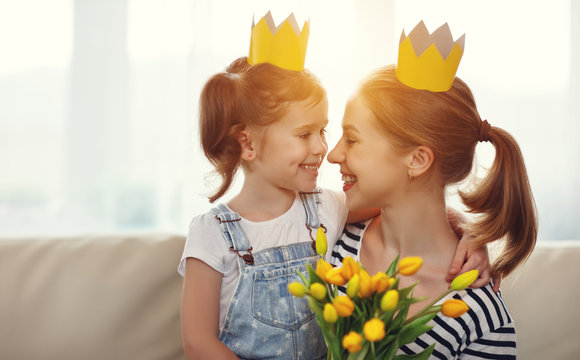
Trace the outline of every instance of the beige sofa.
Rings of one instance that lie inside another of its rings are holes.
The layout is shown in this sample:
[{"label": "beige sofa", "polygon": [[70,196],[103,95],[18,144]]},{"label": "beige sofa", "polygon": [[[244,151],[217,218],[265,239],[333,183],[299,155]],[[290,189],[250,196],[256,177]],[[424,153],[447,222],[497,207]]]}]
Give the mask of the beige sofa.
[{"label": "beige sofa", "polygon": [[[0,239],[0,359],[14,360],[47,359],[63,360],[98,359],[184,359],[181,342],[179,312],[182,281],[176,271],[184,241],[183,236],[157,233],[51,238]],[[518,274],[504,281],[502,288],[504,297],[517,324],[519,359],[572,359],[580,357],[580,310],[576,304],[580,297],[577,276],[580,272],[580,241],[575,243],[540,243],[531,258]]]}]

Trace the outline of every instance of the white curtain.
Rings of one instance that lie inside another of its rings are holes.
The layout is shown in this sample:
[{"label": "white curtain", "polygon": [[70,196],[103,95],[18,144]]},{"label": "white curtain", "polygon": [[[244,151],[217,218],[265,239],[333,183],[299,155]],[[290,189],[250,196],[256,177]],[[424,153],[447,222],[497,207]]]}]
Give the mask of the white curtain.
[{"label": "white curtain", "polygon": [[[471,85],[481,113],[490,123],[510,131],[522,146],[540,215],[540,240],[580,239],[580,224],[576,221],[580,208],[580,163],[577,159],[580,131],[580,5],[573,1],[467,1],[351,0],[347,1],[121,0],[21,0],[17,2],[0,0],[0,235],[157,230],[185,233],[190,217],[211,207],[206,198],[220,181],[209,175],[211,169],[201,154],[197,137],[197,102],[202,85],[213,74],[224,69],[234,58],[247,55],[252,16],[261,17],[270,8],[277,23],[294,10],[300,24],[310,18],[311,32],[306,64],[322,81],[328,92],[330,104],[329,144],[334,145],[339,137],[343,106],[360,78],[376,67],[395,62],[401,29],[408,31],[422,18],[430,31],[447,21],[456,38],[466,32],[466,51],[457,74]],[[336,166],[324,165],[319,185],[339,189],[341,180]],[[479,163],[484,167],[491,163],[493,148],[484,144],[478,146]],[[456,198],[450,197],[451,204],[460,208]],[[241,183],[239,178],[229,197]]]}]

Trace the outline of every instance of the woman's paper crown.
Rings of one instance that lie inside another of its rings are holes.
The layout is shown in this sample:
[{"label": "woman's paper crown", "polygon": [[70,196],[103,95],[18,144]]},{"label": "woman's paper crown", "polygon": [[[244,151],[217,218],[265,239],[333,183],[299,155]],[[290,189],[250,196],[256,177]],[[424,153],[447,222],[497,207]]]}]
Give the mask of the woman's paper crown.
[{"label": "woman's paper crown", "polygon": [[407,36],[402,32],[399,48],[398,61],[395,72],[397,79],[407,86],[417,89],[422,89],[434,92],[441,92],[449,90],[453,83],[458,66],[463,54],[465,38],[465,33],[455,43],[447,22],[430,34],[422,20]]},{"label": "woman's paper crown", "polygon": [[253,20],[251,35],[250,49],[248,59],[248,63],[251,65],[262,63],[269,63],[284,69],[298,71],[304,70],[304,65],[309,33],[309,22],[305,21],[301,32],[299,28],[293,12],[276,28],[271,14],[269,11],[256,25]]}]

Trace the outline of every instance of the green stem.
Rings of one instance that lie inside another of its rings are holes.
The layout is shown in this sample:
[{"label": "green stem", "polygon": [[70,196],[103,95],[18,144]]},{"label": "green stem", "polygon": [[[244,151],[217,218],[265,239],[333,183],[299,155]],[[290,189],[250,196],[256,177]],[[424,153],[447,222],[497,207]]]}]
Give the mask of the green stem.
[{"label": "green stem", "polygon": [[405,325],[411,322],[424,315],[425,315],[438,312],[441,308],[439,306],[436,312],[431,311],[430,309],[433,305],[446,296],[453,291],[449,289],[443,293],[432,301],[426,306],[418,312],[413,316],[405,321],[404,324]]},{"label": "green stem", "polygon": [[333,299],[334,299],[331,285],[327,283],[325,283],[325,284],[329,298],[331,301],[331,303]]}]

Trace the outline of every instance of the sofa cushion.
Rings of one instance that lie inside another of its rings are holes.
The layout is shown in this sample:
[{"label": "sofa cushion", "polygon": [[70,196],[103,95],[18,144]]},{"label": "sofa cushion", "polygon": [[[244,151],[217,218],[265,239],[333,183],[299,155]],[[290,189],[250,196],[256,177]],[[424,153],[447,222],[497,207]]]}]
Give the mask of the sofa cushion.
[{"label": "sofa cushion", "polygon": [[23,359],[184,359],[180,331],[180,304],[182,281],[176,270],[184,244],[184,237],[165,234],[86,236],[64,238],[16,239],[0,241],[0,359]]},{"label": "sofa cushion", "polygon": [[580,241],[547,242],[539,242],[527,262],[502,282],[501,287],[504,299],[512,316],[515,320],[517,341],[517,353],[519,359],[577,359],[580,353],[580,312],[577,301],[580,297],[580,288],[578,284],[578,280],[580,257]]}]

